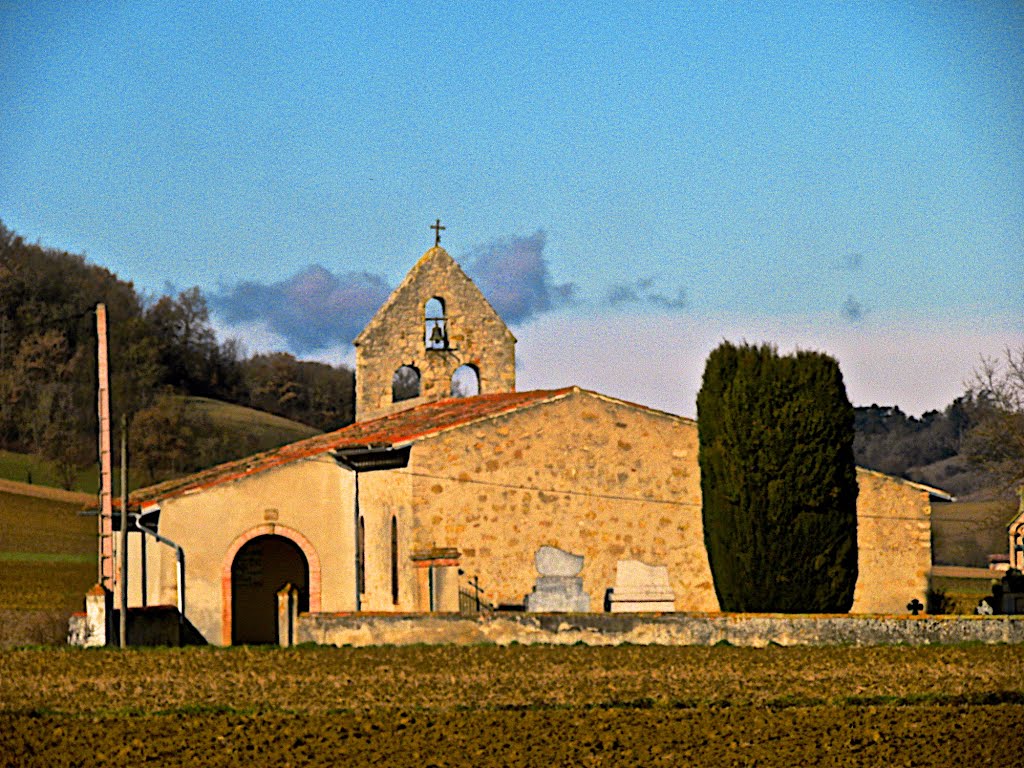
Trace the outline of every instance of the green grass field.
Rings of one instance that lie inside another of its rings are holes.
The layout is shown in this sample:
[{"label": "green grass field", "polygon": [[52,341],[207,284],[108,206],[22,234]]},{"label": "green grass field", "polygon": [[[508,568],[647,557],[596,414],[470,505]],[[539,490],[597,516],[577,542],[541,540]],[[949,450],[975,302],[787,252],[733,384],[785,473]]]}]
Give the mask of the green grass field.
[{"label": "green grass field", "polygon": [[[32,455],[0,450],[0,478],[31,484],[58,488],[62,487],[59,474],[53,462]],[[94,494],[98,491],[98,470],[94,465],[80,470],[73,490]]]},{"label": "green grass field", "polygon": [[260,451],[272,448],[319,434],[320,430],[282,417],[249,408],[220,401],[197,397],[188,397],[187,402],[188,409],[207,417],[221,430],[252,435]]},{"label": "green grass field", "polygon": [[97,581],[96,518],[79,515],[83,505],[0,491],[0,645],[59,643],[65,639],[69,614],[83,608],[84,593]]}]

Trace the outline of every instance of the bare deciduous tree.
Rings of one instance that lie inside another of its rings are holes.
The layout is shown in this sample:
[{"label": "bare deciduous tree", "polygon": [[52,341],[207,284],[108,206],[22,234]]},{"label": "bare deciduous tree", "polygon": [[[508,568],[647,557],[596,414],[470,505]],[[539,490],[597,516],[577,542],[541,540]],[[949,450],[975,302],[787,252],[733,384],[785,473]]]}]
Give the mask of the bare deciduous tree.
[{"label": "bare deciduous tree", "polygon": [[1007,348],[1002,358],[983,357],[973,379],[967,383],[967,392],[976,409],[976,422],[964,439],[964,452],[971,461],[984,469],[996,483],[1005,488],[1015,488],[1024,483],[1024,345],[1017,349]]}]

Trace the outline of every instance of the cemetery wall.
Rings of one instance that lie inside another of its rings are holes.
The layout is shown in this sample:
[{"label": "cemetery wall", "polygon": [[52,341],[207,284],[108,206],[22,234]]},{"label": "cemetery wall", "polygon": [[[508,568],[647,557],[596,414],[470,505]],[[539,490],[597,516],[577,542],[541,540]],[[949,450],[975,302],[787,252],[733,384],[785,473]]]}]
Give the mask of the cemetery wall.
[{"label": "cemetery wall", "polygon": [[713,645],[725,643],[738,646],[852,645],[863,646],[899,644],[916,645],[972,643],[996,644],[1024,642],[1024,616],[960,617],[759,615],[603,614],[532,614],[500,613],[475,616],[454,614],[405,615],[360,615],[300,614],[295,622],[294,642],[344,646],[427,644],[582,644],[595,646],[627,644],[648,645]]}]

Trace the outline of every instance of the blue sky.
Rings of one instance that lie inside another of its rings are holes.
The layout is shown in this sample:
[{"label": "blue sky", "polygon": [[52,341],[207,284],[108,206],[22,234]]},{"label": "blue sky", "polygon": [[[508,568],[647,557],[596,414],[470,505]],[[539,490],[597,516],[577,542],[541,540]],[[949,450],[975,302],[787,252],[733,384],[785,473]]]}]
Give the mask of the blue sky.
[{"label": "blue sky", "polygon": [[575,383],[691,416],[705,354],[724,337],[824,349],[839,357],[853,401],[897,403],[912,412],[942,407],[958,394],[980,356],[1024,341],[1024,6],[1019,3],[551,3],[198,4],[0,2],[0,219],[26,239],[84,254],[152,293],[198,285],[209,295],[218,325],[254,349],[287,348],[307,357],[349,360],[348,341],[433,239],[428,226],[439,216],[447,227],[442,243],[491,297],[519,337],[520,389]]}]

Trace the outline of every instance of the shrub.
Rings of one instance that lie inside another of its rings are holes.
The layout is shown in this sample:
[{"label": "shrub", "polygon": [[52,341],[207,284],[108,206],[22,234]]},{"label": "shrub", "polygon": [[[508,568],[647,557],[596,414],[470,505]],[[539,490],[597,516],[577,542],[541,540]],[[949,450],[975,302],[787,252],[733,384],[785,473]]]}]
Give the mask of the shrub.
[{"label": "shrub", "polygon": [[781,357],[773,346],[735,346],[726,341],[710,354],[697,400],[704,535],[719,605],[725,611],[786,612],[847,612],[851,606],[857,575],[856,504],[858,490],[853,452],[854,416],[836,360],[821,353],[803,351]]}]

